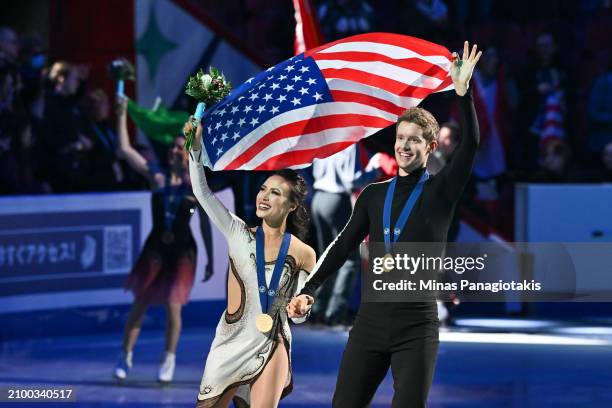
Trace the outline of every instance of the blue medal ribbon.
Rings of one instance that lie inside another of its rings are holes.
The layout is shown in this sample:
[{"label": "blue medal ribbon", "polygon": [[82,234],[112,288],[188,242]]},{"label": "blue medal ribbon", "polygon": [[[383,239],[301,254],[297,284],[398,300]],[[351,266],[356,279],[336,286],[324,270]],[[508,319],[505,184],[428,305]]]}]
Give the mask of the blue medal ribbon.
[{"label": "blue medal ribbon", "polygon": [[[172,231],[172,227],[175,219],[184,194],[186,189],[186,185],[184,183],[179,186],[176,192],[172,192],[173,186],[170,186],[169,182],[170,181],[166,180],[166,185],[164,189],[164,222],[166,231]],[[171,203],[171,196],[174,196],[174,199]]]},{"label": "blue medal ribbon", "polygon": [[291,234],[285,232],[275,264],[269,286],[266,284],[265,271],[265,239],[263,227],[259,227],[256,232],[256,258],[258,286],[261,308],[263,313],[267,313],[273,303],[278,288],[284,264],[288,251],[291,238]]},{"label": "blue medal ribbon", "polygon": [[411,193],[402,210],[392,231],[391,230],[391,212],[392,202],[397,181],[397,176],[393,178],[388,187],[384,202],[383,215],[383,232],[386,252],[390,254],[392,247],[392,243],[396,243],[401,234],[411,212],[415,204],[422,192],[425,183],[429,178],[429,174],[426,169]]},{"label": "blue medal ribbon", "polygon": [[104,145],[107,151],[112,152],[116,151],[115,150],[115,146],[116,144],[114,139],[113,136],[105,132],[104,133],[97,124],[92,124],[92,128],[98,137],[98,138]]}]

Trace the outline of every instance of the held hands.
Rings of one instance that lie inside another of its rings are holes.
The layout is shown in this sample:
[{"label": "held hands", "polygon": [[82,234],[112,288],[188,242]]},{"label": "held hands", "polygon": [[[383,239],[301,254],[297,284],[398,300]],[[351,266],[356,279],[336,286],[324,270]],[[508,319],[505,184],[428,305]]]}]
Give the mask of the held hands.
[{"label": "held hands", "polygon": [[[191,150],[201,150],[201,145],[203,129],[202,124],[198,122],[195,135],[192,144]],[[183,134],[186,136],[192,131],[193,127],[193,120],[195,119],[191,115],[184,125],[183,130]]]},{"label": "held hands", "polygon": [[469,49],[469,42],[465,40],[464,45],[463,55],[460,60],[458,53],[453,53],[454,60],[451,69],[451,75],[455,89],[458,95],[462,96],[466,94],[469,87],[469,82],[472,76],[476,64],[482,54],[482,50],[477,52],[477,45],[474,44],[471,51]]},{"label": "held hands", "polygon": [[307,314],[311,307],[314,302],[314,300],[311,296],[302,294],[292,298],[286,308],[289,318],[293,318],[302,317]]}]

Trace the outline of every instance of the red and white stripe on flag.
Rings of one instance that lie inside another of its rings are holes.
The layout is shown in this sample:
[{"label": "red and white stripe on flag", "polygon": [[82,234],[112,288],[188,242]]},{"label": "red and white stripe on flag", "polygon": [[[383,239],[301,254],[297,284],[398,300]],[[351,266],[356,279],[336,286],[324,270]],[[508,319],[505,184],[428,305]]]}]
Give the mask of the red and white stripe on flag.
[{"label": "red and white stripe on flag", "polygon": [[308,50],[319,46],[324,42],[323,38],[315,11],[310,0],[293,0],[294,8],[295,12],[294,12],[296,23],[294,45],[294,55],[298,55]]},{"label": "red and white stripe on flag", "polygon": [[540,146],[544,146],[548,141],[555,139],[562,139],[565,137],[564,124],[563,101],[564,95],[562,89],[556,89],[546,97],[544,109],[544,118],[540,135]]},{"label": "red and white stripe on flag", "polygon": [[315,48],[268,69],[238,88],[225,100],[208,111],[204,117],[205,129],[204,145],[208,156],[206,164],[215,170],[270,170],[287,167],[296,168],[308,166],[314,159],[327,157],[394,123],[405,109],[418,105],[428,94],[452,89],[450,71],[452,55],[445,47],[413,37],[386,33],[369,33],[350,37]]}]

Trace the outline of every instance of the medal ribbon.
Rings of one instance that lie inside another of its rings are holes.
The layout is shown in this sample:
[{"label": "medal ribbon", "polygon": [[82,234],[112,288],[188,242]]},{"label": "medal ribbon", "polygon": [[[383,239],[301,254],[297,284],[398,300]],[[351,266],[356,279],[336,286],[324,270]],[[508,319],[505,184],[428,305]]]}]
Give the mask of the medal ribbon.
[{"label": "medal ribbon", "polygon": [[267,313],[270,307],[273,303],[280,280],[283,267],[288,251],[291,238],[291,234],[285,232],[275,264],[269,286],[266,284],[265,269],[265,256],[264,252],[265,246],[265,239],[263,227],[259,227],[256,232],[256,257],[258,284],[261,308],[263,313]]},{"label": "medal ribbon", "polygon": [[415,204],[422,192],[425,182],[429,179],[429,174],[426,169],[411,193],[402,210],[393,229],[393,234],[391,234],[391,209],[394,192],[397,182],[397,175],[389,184],[385,198],[383,212],[383,232],[386,252],[390,254],[392,247],[392,242],[395,243],[399,238],[410,214]]},{"label": "medal ribbon", "polygon": [[115,144],[113,136],[103,131],[98,125],[92,123],[92,127],[98,138],[104,145],[107,151],[112,152],[116,151],[115,150]]},{"label": "medal ribbon", "polygon": [[[170,186],[168,181],[166,181],[166,185],[164,191],[164,215],[165,231],[171,231],[172,229],[173,223],[175,219],[185,191],[186,189],[186,185],[182,183],[175,193],[171,191],[172,187]],[[175,199],[171,204],[170,198],[173,193],[175,195]]]}]

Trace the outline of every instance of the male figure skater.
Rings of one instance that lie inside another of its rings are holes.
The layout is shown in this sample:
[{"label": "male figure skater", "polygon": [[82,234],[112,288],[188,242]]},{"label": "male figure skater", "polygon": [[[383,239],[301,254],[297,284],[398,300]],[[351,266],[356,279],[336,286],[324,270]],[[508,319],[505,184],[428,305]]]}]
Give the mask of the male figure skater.
[{"label": "male figure skater", "polygon": [[[479,129],[471,95],[468,91],[469,82],[476,64],[481,55],[475,44],[471,50],[466,40],[461,60],[455,52],[451,73],[459,106],[462,138],[452,159],[441,172],[424,182],[428,156],[436,149],[439,124],[429,112],[420,108],[411,108],[398,118],[394,150],[399,169],[392,197],[385,198],[391,182],[374,183],[367,186],[358,198],[349,222],[322,255],[300,294],[291,300],[287,308],[290,317],[306,314],[313,303],[315,290],[344,263],[351,250],[357,247],[369,233],[370,242],[384,242],[384,228],[392,233],[409,197],[417,185],[423,183],[421,192],[399,234],[397,242],[446,242],[448,229],[457,203],[471,173],[479,141]],[[432,300],[422,302],[377,302],[361,304],[342,359],[333,400],[333,408],[362,408],[369,404],[390,365],[394,381],[393,408],[425,407],[437,357],[439,325],[436,302]],[[390,200],[391,225],[383,227],[383,211],[385,200]]]}]

